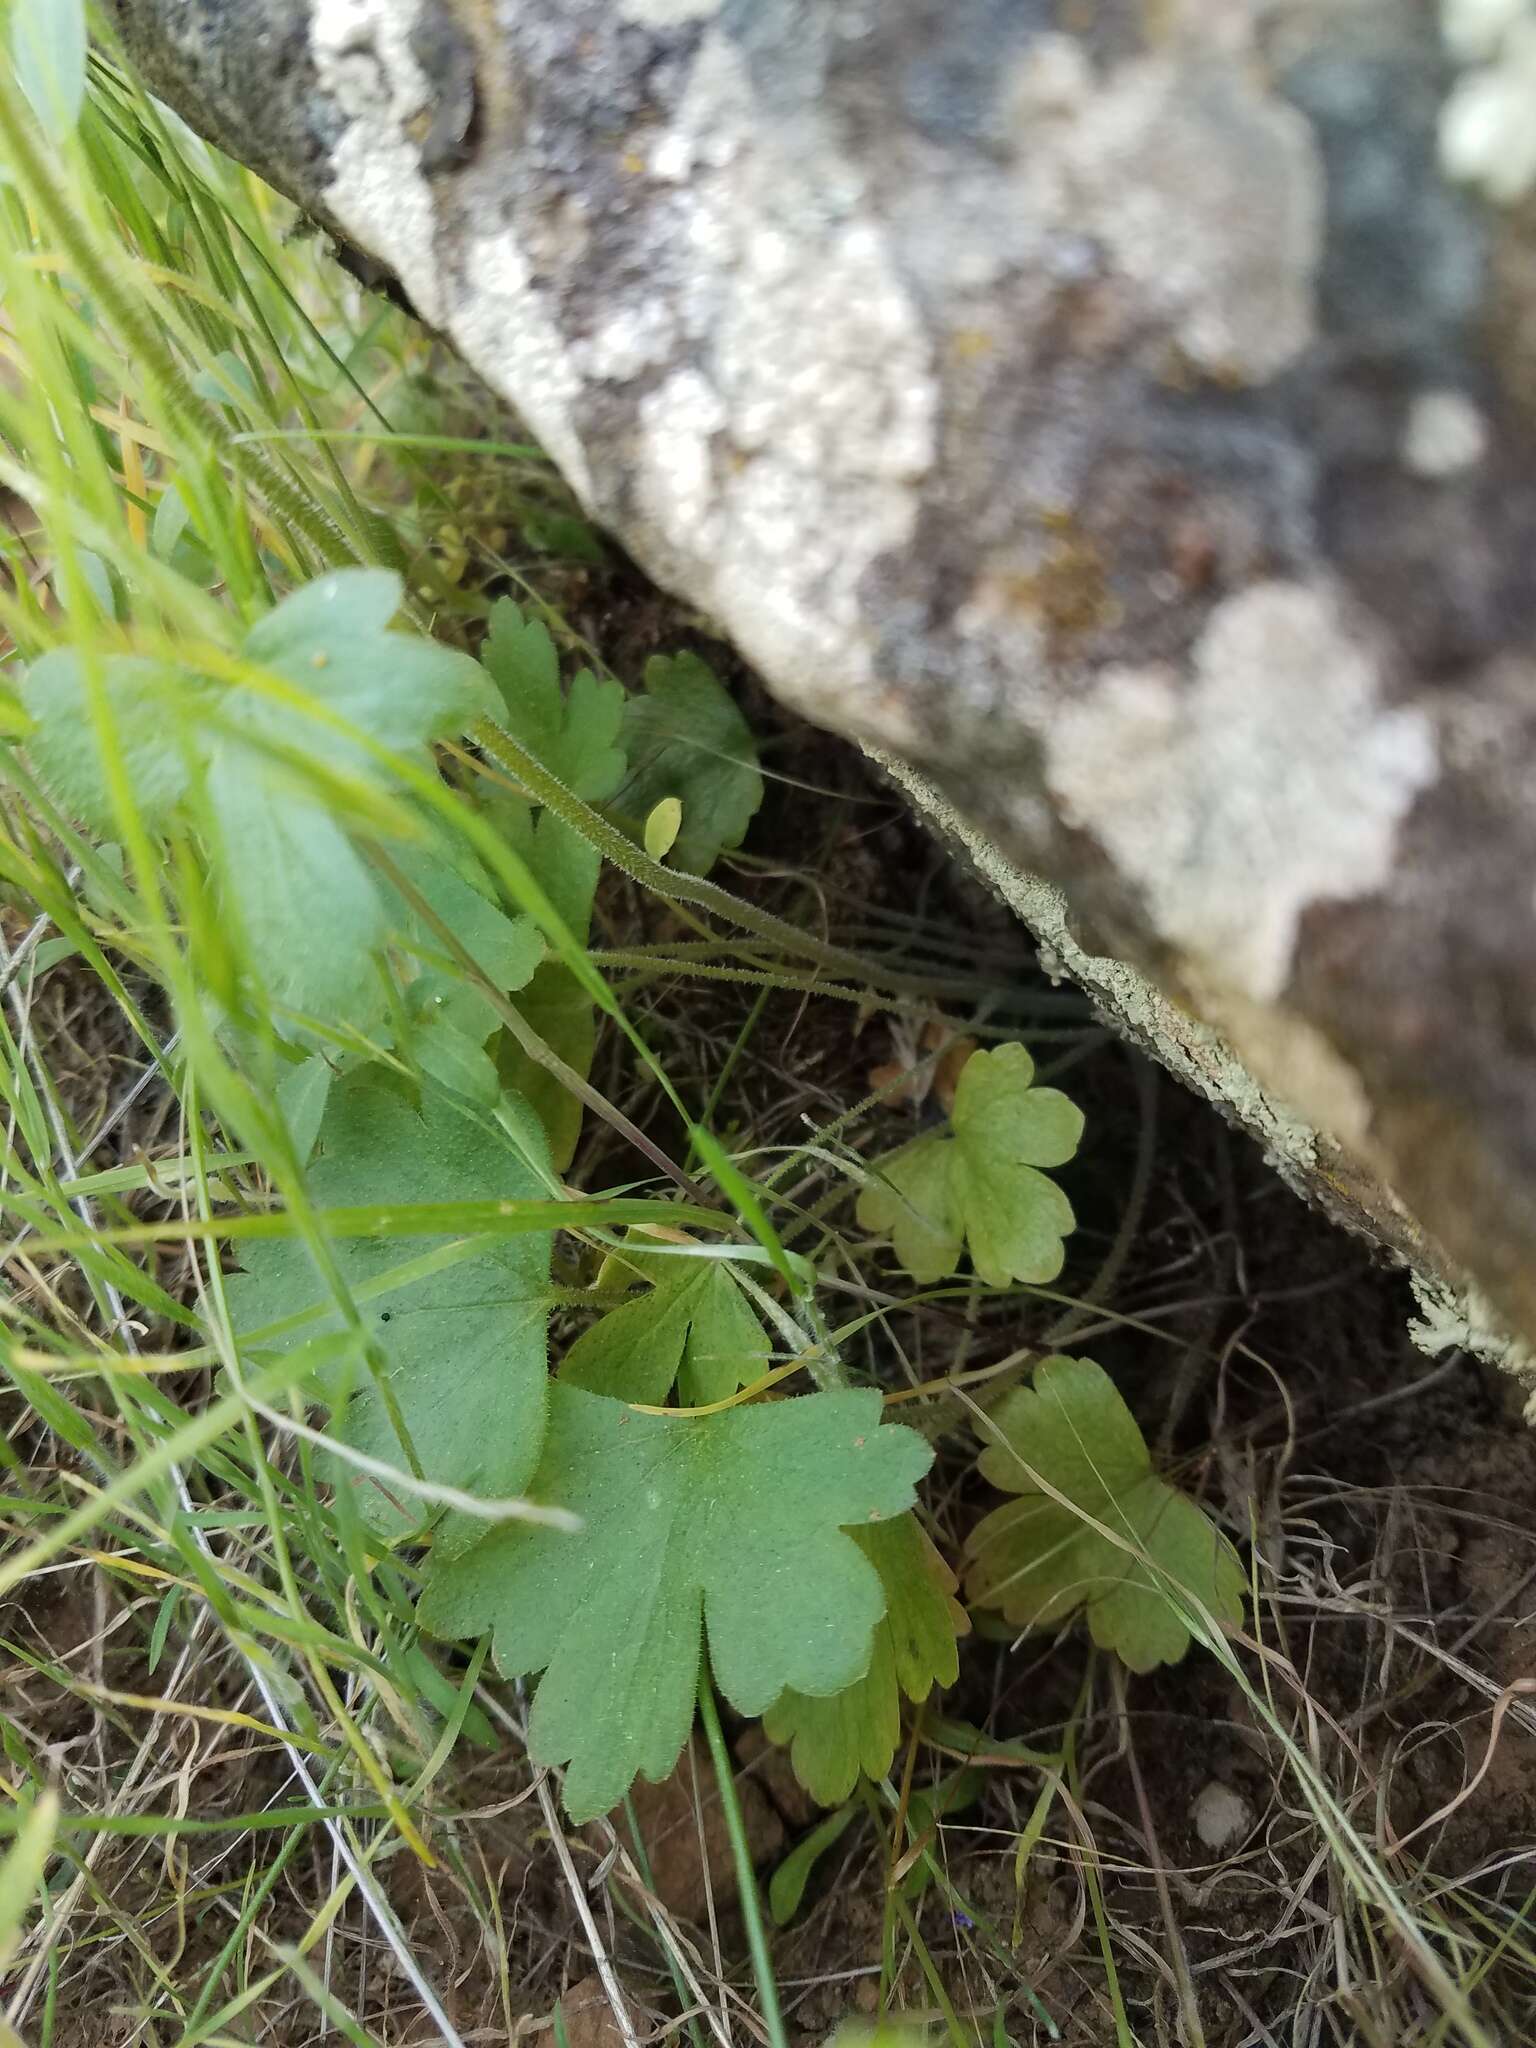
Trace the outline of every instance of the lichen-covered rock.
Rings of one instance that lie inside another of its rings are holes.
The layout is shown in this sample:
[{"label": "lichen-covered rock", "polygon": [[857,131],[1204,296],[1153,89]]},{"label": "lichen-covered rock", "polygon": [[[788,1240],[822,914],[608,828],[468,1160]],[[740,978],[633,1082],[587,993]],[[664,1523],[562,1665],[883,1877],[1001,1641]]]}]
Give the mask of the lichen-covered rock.
[{"label": "lichen-covered rock", "polygon": [[1512,1],[1384,0],[422,0],[108,0],[148,77],[181,109],[397,274],[416,305],[520,408],[587,503],[661,579],[712,611],[790,703],[910,764],[993,863],[1061,885],[1081,958],[1116,963],[1206,1047],[1201,1057],[1294,1178],[1438,1277],[1469,1269],[1511,1325],[1536,1333],[1536,94],[1536,7]]}]

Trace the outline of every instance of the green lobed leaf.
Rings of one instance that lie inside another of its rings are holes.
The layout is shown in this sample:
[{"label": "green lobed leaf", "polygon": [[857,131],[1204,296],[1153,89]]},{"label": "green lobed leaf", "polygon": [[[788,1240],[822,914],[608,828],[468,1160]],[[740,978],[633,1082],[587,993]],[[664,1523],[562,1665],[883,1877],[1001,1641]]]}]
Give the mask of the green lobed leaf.
[{"label": "green lobed leaf", "polygon": [[[120,828],[103,766],[83,665],[74,649],[58,649],[32,663],[21,686],[21,701],[34,726],[25,745],[37,779],[65,812],[97,837],[116,837]],[[143,825],[152,832],[162,828],[186,791],[189,758],[179,731],[182,714],[192,709],[199,689],[190,678],[159,662],[120,655],[100,658],[100,679],[115,731],[115,744]]]},{"label": "green lobed leaf", "polygon": [[[539,1462],[547,1396],[545,1327],[551,1238],[541,1232],[502,1239],[439,1272],[389,1287],[357,1305],[426,1477],[487,1498],[521,1494]],[[332,1083],[309,1174],[309,1195],[318,1208],[540,1196],[544,1185],[504,1132],[433,1086],[423,1089],[419,1107],[401,1080],[369,1066]],[[324,1312],[288,1336],[261,1341],[282,1350],[345,1327],[304,1247],[292,1238],[255,1241],[243,1249],[245,1272],[228,1280],[231,1315],[241,1337],[319,1303]],[[361,1373],[337,1430],[342,1442],[405,1471],[407,1458],[374,1382]],[[331,1247],[346,1285],[357,1292],[434,1247],[434,1239],[342,1240]],[[391,1537],[407,1533],[431,1518],[415,1498],[401,1491],[395,1506],[379,1483],[338,1462],[334,1480],[352,1488],[368,1524]],[[524,1148],[536,1159],[543,1143],[531,1120],[510,1097],[504,1106],[522,1130]]]},{"label": "green lobed leaf", "polygon": [[453,1555],[435,1554],[419,1611],[424,1627],[451,1638],[493,1630],[497,1664],[507,1676],[542,1672],[529,1724],[529,1752],[538,1763],[568,1765],[564,1801],[573,1820],[591,1819],[618,1804],[638,1772],[658,1781],[674,1766],[693,1720],[704,1639],[716,1683],[738,1712],[759,1715],[788,1687],[817,1697],[843,1690],[867,1669],[884,1602],[878,1573],[844,1529],[903,1513],[933,1453],[913,1431],[882,1423],[878,1392],[850,1391],[747,1404],[705,1417],[647,1415],[611,1399],[556,1383],[544,1455],[530,1490],[535,1499],[572,1509],[584,1524],[575,1536],[525,1524],[503,1524]]},{"label": "green lobed leaf", "polygon": [[953,1597],[957,1583],[913,1514],[849,1531],[879,1573],[886,1600],[886,1614],[877,1628],[869,1670],[854,1685],[831,1697],[813,1698],[788,1690],[764,1717],[764,1728],[772,1742],[791,1745],[791,1760],[797,1778],[820,1804],[833,1806],[848,1798],[862,1773],[877,1781],[888,1773],[900,1739],[900,1694],[921,1703],[935,1687],[953,1685],[958,1675],[957,1637],[968,1630],[965,1614]]},{"label": "green lobed leaf", "polygon": [[[586,942],[602,862],[596,847],[548,810],[534,813],[526,803],[511,800],[497,807],[497,820],[578,941]],[[596,1020],[591,1000],[563,960],[546,957],[516,1004],[525,1022],[561,1060],[583,1079],[589,1074],[596,1044]],[[581,1129],[584,1105],[557,1076],[514,1041],[504,1048],[501,1071],[506,1084],[529,1101],[545,1126],[556,1171],[564,1171],[572,1160]]]},{"label": "green lobed leaf", "polygon": [[989,1285],[1003,1287],[1014,1281],[1043,1284],[1057,1277],[1064,1261],[1064,1239],[1076,1225],[1068,1199],[1040,1168],[1059,1166],[1074,1156],[1083,1130],[1082,1112],[1059,1090],[1033,1087],[1034,1062],[1022,1044],[1007,1044],[971,1055],[960,1074],[948,1133],[926,1134],[874,1164],[856,1210],[861,1227],[890,1237],[900,1264],[924,1286],[955,1272],[963,1245],[968,1245],[976,1273]]},{"label": "green lobed leaf", "polygon": [[[967,1545],[966,1594],[973,1604],[999,1608],[1011,1623],[1029,1629],[1050,1628],[1085,1610],[1093,1640],[1138,1672],[1181,1659],[1190,1644],[1190,1605],[1201,1607],[1218,1623],[1237,1625],[1242,1619],[1244,1576],[1235,1550],[1195,1503],[1156,1474],[1142,1433],[1109,1377],[1094,1361],[1056,1356],[1037,1367],[1032,1387],[1013,1390],[991,1414],[996,1435],[981,1452],[980,1470],[992,1484],[1017,1496],[981,1521]],[[1065,1506],[1045,1490],[1046,1483],[1072,1505]]]},{"label": "green lobed leaf", "polygon": [[408,1051],[420,1071],[441,1086],[483,1108],[494,1108],[503,1089],[496,1065],[477,1040],[444,1016],[429,1015],[412,1031]]},{"label": "green lobed leaf", "polygon": [[558,1370],[561,1381],[592,1392],[653,1406],[663,1403],[675,1382],[684,1407],[704,1406],[724,1399],[767,1372],[771,1354],[767,1338],[726,1261],[711,1257],[658,1256],[628,1249],[614,1259],[646,1282],[644,1293],[609,1310],[570,1346]]},{"label": "green lobed leaf", "polygon": [[964,1231],[950,1176],[954,1142],[940,1132],[921,1137],[874,1163],[870,1178],[860,1192],[856,1213],[861,1227],[889,1238],[902,1269],[922,1285],[931,1285],[957,1270],[964,1244]]},{"label": "green lobed leaf", "polygon": [[[247,662],[301,686],[305,693],[385,749],[407,756],[421,752],[428,742],[459,731],[492,700],[489,685],[479,665],[462,653],[421,637],[388,631],[404,595],[400,578],[390,570],[353,568],[333,571],[298,589],[252,627],[241,650]],[[227,693],[220,708],[235,728],[303,752],[323,749],[331,765],[387,783],[391,779],[368,748],[320,724],[302,709],[247,690]]]},{"label": "green lobed leaf", "polygon": [[[548,810],[535,813],[521,801],[508,801],[497,807],[497,820],[578,941],[586,941],[602,860],[595,847]],[[596,1018],[590,998],[563,960],[545,958],[516,1005],[525,1022],[562,1061],[584,1079],[589,1075],[596,1044]],[[561,1079],[514,1041],[504,1048],[501,1070],[505,1083],[530,1102],[547,1131],[555,1170],[563,1172],[573,1159],[582,1124],[583,1104]]]},{"label": "green lobed leaf", "polygon": [[1005,1044],[992,1051],[973,1054],[960,1073],[951,1120],[957,1152],[952,1178],[974,1267],[987,1284],[1002,1286],[1010,1280],[1044,1282],[1059,1274],[1064,1258],[1063,1239],[1076,1223],[1067,1198],[1038,1169],[1063,1165],[1075,1155],[1084,1127],[1083,1113],[1059,1090],[1033,1087],[1034,1062],[1022,1044]]},{"label": "green lobed leaf", "polygon": [[342,825],[324,803],[230,750],[220,750],[208,776],[208,791],[217,821],[217,851],[225,914],[237,930],[272,1002],[319,1021],[346,1022],[360,1031],[376,1029],[388,1006],[376,954],[387,936],[388,922],[378,887]]},{"label": "green lobed leaf", "polygon": [[764,795],[755,741],[733,700],[703,660],[687,653],[674,657],[654,657],[645,665],[644,693],[627,699],[622,733],[630,764],[618,804],[638,835],[657,806],[672,798],[681,803],[681,824],[670,847],[671,864],[693,874],[706,874],[723,852],[739,847]]},{"label": "green lobed leaf", "polygon": [[[476,866],[454,867],[441,853],[413,847],[394,854],[392,863],[410,890],[474,962],[493,989],[506,994],[528,985],[544,957],[545,945],[537,924],[530,916],[508,917],[493,899],[489,878]],[[414,1017],[451,1027],[479,1048],[502,1020],[491,998],[466,977],[463,966],[432,921],[404,894],[386,887],[396,954],[410,980],[408,999]]]},{"label": "green lobed leaf", "polygon": [[[261,980],[276,1002],[321,1020],[374,1032],[388,1007],[384,986],[371,954],[383,945],[390,923],[381,891],[329,804],[268,750],[285,748],[301,759],[311,754],[383,790],[395,780],[366,744],[321,723],[305,709],[251,689],[226,691],[218,703],[225,730],[209,736],[209,790],[217,824],[220,877],[229,913],[240,929]],[[485,675],[467,656],[425,640],[388,631],[403,596],[399,576],[384,570],[346,568],[304,585],[250,629],[241,652],[250,664],[302,687],[305,695],[393,753],[424,756],[427,742],[462,728],[490,695]]]},{"label": "green lobed leaf", "polygon": [[599,802],[614,792],[623,776],[626,759],[618,740],[624,715],[623,687],[583,669],[573,680],[568,694],[561,688],[557,650],[545,624],[523,613],[510,599],[501,598],[493,608],[481,659],[503,702],[491,712],[566,788],[589,802]]}]

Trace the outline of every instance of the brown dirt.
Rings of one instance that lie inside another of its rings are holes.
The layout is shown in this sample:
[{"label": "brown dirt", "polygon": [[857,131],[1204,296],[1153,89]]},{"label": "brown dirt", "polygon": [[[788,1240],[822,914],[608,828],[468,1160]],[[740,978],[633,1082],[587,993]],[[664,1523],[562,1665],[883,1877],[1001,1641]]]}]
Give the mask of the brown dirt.
[{"label": "brown dirt", "polygon": [[559,2006],[566,2032],[567,2048],[623,2048],[624,2037],[614,2013],[612,2004],[599,1978],[594,1974],[583,1979],[561,1995]]},{"label": "brown dirt", "polygon": [[[702,1743],[690,1744],[674,1773],[659,1784],[638,1780],[630,1799],[649,1863],[652,1887],[669,1912],[702,1925],[711,1906],[717,1911],[735,1902],[738,1889],[730,1832]],[[759,1869],[776,1859],[786,1843],[784,1824],[760,1785],[751,1778],[742,1778],[739,1795],[754,1863]],[[621,1809],[610,1818],[613,1828],[628,1837]]]}]

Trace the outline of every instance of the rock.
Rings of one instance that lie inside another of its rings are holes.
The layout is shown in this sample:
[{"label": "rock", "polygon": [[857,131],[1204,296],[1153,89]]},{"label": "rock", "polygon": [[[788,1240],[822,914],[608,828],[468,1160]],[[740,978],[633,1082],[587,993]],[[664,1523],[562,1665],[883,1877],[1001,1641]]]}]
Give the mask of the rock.
[{"label": "rock", "polygon": [[1251,1826],[1252,1814],[1246,1798],[1225,1784],[1213,1779],[1201,1790],[1192,1807],[1191,1818],[1197,1837],[1206,1849],[1218,1853],[1240,1842]]},{"label": "rock", "polygon": [[600,1979],[594,1973],[563,1992],[559,2002],[568,2048],[625,2048],[625,2039]]},{"label": "rock", "polygon": [[107,0],[149,80],[184,113],[397,276],[415,304],[526,417],[587,505],[663,583],[713,613],[787,703],[880,751],[1123,1027],[1255,1132],[1290,1182],[1414,1266],[1439,1331],[1464,1326],[1496,1353],[1536,1323],[1536,222],[1529,9],[1426,0],[1173,0],[1063,8],[1038,0],[483,0]]},{"label": "rock", "polygon": [[[674,1913],[691,1921],[705,1919],[711,1889],[717,1910],[732,1903],[737,1893],[736,1873],[729,1832],[707,1756],[698,1751],[696,1777],[687,1751],[674,1773],[658,1784],[637,1780],[631,1798],[659,1899]],[[783,1823],[754,1779],[743,1776],[736,1780],[755,1868],[761,1866],[780,1853],[786,1839]],[[618,1811],[610,1820],[627,1846],[630,1839],[625,1815]],[[703,1854],[700,1848],[700,1810],[702,1814]]]}]

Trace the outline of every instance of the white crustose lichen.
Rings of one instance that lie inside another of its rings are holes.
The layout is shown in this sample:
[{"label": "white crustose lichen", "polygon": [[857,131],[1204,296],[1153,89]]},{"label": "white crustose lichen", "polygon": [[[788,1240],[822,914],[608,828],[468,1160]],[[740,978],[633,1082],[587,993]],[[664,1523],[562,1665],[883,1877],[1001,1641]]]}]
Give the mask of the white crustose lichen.
[{"label": "white crustose lichen", "polygon": [[1476,187],[1497,203],[1514,203],[1536,188],[1536,4],[1531,0],[1442,0],[1441,27],[1449,52],[1465,69],[1447,97],[1440,119],[1440,157],[1448,176]]}]

